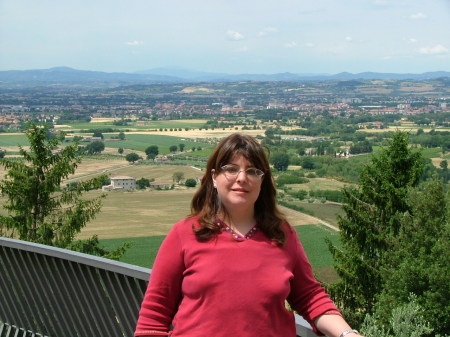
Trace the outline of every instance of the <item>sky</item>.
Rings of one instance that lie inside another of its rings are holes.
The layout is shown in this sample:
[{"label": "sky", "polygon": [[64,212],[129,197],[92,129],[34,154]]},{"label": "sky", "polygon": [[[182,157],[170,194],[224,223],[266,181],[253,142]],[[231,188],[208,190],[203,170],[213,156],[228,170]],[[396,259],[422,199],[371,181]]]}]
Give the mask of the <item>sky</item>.
[{"label": "sky", "polygon": [[111,72],[133,72],[165,67],[175,67],[199,71],[235,74],[270,74],[288,72],[300,74],[334,74],[345,72],[421,73],[431,71],[450,71],[450,0],[0,0],[0,70],[44,69],[61,66],[84,70]]}]

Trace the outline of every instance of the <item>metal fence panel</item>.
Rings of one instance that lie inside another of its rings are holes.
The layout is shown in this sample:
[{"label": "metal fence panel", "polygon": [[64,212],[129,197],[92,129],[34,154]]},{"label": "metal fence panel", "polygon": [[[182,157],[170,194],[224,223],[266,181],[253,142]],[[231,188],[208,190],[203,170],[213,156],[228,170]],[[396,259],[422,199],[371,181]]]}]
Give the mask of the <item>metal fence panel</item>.
[{"label": "metal fence panel", "polygon": [[[140,307],[150,275],[149,269],[84,254],[32,243],[0,237],[0,337],[96,337],[101,336],[132,337]],[[296,315],[297,336],[308,337],[314,336],[309,324]]]}]

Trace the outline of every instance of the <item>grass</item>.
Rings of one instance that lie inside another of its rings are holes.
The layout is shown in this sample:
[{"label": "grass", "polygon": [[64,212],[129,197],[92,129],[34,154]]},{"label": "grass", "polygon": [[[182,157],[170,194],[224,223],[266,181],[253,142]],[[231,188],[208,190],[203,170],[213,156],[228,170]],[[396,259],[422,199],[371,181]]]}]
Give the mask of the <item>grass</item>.
[{"label": "grass", "polygon": [[[176,172],[182,172],[184,175],[184,179],[193,178],[199,178],[203,176],[203,172],[199,169],[184,165],[172,165],[162,164],[164,165],[151,164],[147,165],[143,164],[132,165],[128,165],[129,162],[123,161],[123,165],[116,167],[113,171],[109,173],[111,176],[115,176],[122,175],[135,177],[136,179],[145,178],[150,179],[154,179],[154,183],[171,184],[173,183],[173,174]],[[95,166],[90,169],[94,170]],[[100,174],[101,172],[96,171]]]},{"label": "grass", "polygon": [[20,135],[14,134],[0,133],[0,147],[8,147],[13,146],[11,147],[20,146],[29,146],[29,143],[27,138],[24,133]]},{"label": "grass", "polygon": [[419,151],[422,153],[423,157],[429,159],[434,158],[438,158],[442,156],[442,149],[440,148],[419,148]]},{"label": "grass", "polygon": [[340,204],[332,203],[316,203],[300,202],[292,202],[291,203],[300,205],[300,206],[309,211],[315,216],[332,225],[338,228],[337,219],[337,214],[342,215],[343,211]]},{"label": "grass", "polygon": [[339,190],[347,184],[336,180],[335,179],[323,178],[306,178],[310,181],[308,183],[300,184],[289,184],[285,186],[295,189],[293,190],[304,190],[308,191],[315,190]]},{"label": "grass", "polygon": [[148,268],[151,268],[155,259],[160,246],[166,235],[160,235],[158,236],[140,237],[121,239],[112,239],[100,240],[100,244],[107,249],[111,250],[119,246],[125,242],[132,242],[132,245],[121,258],[121,262],[129,263],[130,264]]},{"label": "grass", "polygon": [[[314,268],[328,267],[333,264],[333,260],[324,239],[328,237],[334,244],[338,244],[338,233],[322,226],[310,225],[304,226],[296,226],[295,228],[304,247],[307,255],[311,263]],[[166,235],[129,238],[121,238],[100,240],[101,245],[108,249],[112,249],[120,245],[125,242],[133,242],[133,246],[131,246],[120,260],[124,262],[148,268],[152,267],[155,258],[158,250]]]},{"label": "grass", "polygon": [[[77,236],[77,239],[85,239],[95,234],[104,239],[154,236],[157,235],[166,235],[174,223],[187,216],[190,212],[190,201],[196,189],[184,189],[182,190],[140,190],[132,192],[122,191],[113,191],[107,192],[107,196],[103,201],[103,206],[101,211],[96,218],[88,223]],[[92,191],[86,196],[90,198],[100,194],[102,192],[96,191]]]},{"label": "grass", "polygon": [[[112,148],[121,148],[139,151],[144,151],[149,146],[154,145],[158,146],[159,152],[162,154],[166,153],[170,153],[169,147],[174,145],[185,144],[185,150],[189,150],[193,147],[199,147],[203,148],[208,147],[212,147],[212,145],[207,143],[197,142],[192,141],[180,136],[181,137],[163,135],[151,134],[126,134],[126,139],[122,141],[105,141],[105,146]],[[107,138],[109,134],[104,134],[105,138]]]},{"label": "grass", "polygon": [[304,226],[298,226],[294,227],[296,230],[300,240],[313,267],[321,267],[330,266],[334,263],[332,257],[324,238],[328,238],[336,245],[338,245],[339,239],[338,232],[332,230],[326,227],[318,225],[306,225]]},{"label": "grass", "polygon": [[168,129],[173,128],[182,128],[183,130],[186,128],[199,128],[203,126],[208,120],[165,120],[163,121],[149,121],[145,122],[145,125],[138,125],[134,122],[132,122],[128,125],[124,126],[120,126],[114,125],[112,121],[102,122],[97,122],[93,123],[85,122],[66,124],[69,127],[62,127],[59,129],[66,130],[80,129],[87,130],[91,130],[109,128],[120,130],[133,129],[142,130],[166,128]]}]

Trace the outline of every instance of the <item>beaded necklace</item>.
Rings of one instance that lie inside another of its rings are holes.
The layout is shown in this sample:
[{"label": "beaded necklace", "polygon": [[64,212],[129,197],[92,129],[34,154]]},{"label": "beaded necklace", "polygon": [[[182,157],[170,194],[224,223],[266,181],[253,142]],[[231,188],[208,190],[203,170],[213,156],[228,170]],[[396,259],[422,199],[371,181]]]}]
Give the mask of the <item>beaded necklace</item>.
[{"label": "beaded necklace", "polygon": [[257,231],[258,230],[257,225],[253,226],[245,235],[242,235],[233,230],[230,226],[221,220],[217,220],[217,222],[216,223],[221,226],[221,230],[226,232],[232,235],[236,240],[240,240],[245,239],[247,240],[251,238]]}]

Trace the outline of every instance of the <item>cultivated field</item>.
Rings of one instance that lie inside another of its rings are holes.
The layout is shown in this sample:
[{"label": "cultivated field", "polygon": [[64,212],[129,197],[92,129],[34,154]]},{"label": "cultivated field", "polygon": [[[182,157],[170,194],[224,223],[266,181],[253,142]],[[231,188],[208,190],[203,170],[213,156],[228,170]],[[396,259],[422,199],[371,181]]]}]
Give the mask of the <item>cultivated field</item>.
[{"label": "cultivated field", "polygon": [[181,131],[145,131],[133,131],[126,134],[152,134],[161,135],[182,137],[194,139],[198,138],[201,139],[205,139],[223,138],[233,133],[238,132],[246,134],[253,136],[262,136],[265,134],[265,130],[246,130],[230,128],[220,129],[218,128],[213,130],[211,129],[205,130],[193,129]]},{"label": "cultivated field", "polygon": [[[156,190],[152,189],[131,191],[106,191],[107,197],[104,201],[101,213],[83,229],[78,238],[86,238],[97,233],[102,239],[160,235],[165,235],[175,222],[190,214],[190,200],[197,189],[180,186],[172,190]],[[138,179],[143,177],[149,179],[154,179],[154,183],[173,184],[173,172],[183,172],[185,178],[202,178],[203,172],[197,168],[186,166],[164,165],[124,165],[124,161],[116,160],[103,161],[94,159],[83,161],[75,176],[70,181],[88,178],[103,173],[113,176],[120,175],[132,176]],[[293,226],[318,223],[317,219],[307,215],[283,207],[283,211]],[[93,191],[87,195],[92,197],[100,195],[101,191]]]},{"label": "cultivated field", "polygon": [[339,181],[334,179],[322,178],[306,178],[310,181],[308,183],[300,184],[292,184],[286,185],[296,190],[314,191],[317,190],[339,190],[348,184]]},{"label": "cultivated field", "polygon": [[[131,192],[121,191],[113,191],[107,192],[107,197],[104,199],[101,213],[83,229],[77,238],[84,239],[98,233],[100,239],[141,237],[145,236],[166,235],[174,223],[187,216],[190,212],[190,202],[196,189],[184,189],[166,190],[140,190]],[[308,215],[282,207],[282,210],[286,215],[290,223],[294,226],[319,223],[316,219]],[[101,191],[89,192],[90,197],[99,196]]]},{"label": "cultivated field", "polygon": [[360,129],[356,131],[359,132],[380,133],[388,132],[392,132],[401,131],[405,132],[416,133],[418,129],[422,129],[425,133],[431,132],[429,131],[434,130],[438,132],[450,131],[450,128],[446,127],[439,128],[429,127],[424,127],[417,125],[413,123],[402,123],[402,125],[390,126],[384,129]]}]

